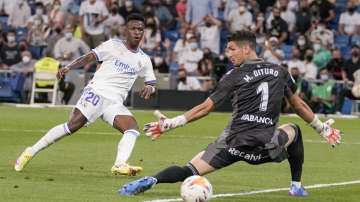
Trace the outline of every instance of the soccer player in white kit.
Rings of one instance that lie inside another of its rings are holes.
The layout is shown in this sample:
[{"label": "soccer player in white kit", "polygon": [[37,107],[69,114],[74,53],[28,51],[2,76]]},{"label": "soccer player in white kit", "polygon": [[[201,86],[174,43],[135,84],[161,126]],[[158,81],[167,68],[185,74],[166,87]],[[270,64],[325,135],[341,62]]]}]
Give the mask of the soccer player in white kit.
[{"label": "soccer player in white kit", "polygon": [[68,122],[56,126],[51,129],[36,143],[30,147],[27,147],[17,160],[14,167],[16,171],[21,171],[28,162],[40,151],[62,138],[75,132],[87,123],[91,123],[100,117],[105,121],[121,132],[123,136],[118,145],[118,149],[116,159],[114,165],[111,169],[111,173],[125,175],[135,175],[143,169],[140,167],[127,165],[127,161],[130,156],[135,144],[136,140],[139,135],[137,122],[131,113],[123,104],[133,84],[138,76],[145,77],[145,86],[140,92],[140,96],[147,99],[156,91],[154,85],[156,82],[151,61],[149,57],[138,47],[144,33],[144,18],[138,14],[130,14],[126,21],[125,40],[111,39],[103,43],[88,53],[78,58],[68,65],[60,69],[57,76],[61,78],[71,69],[83,66],[95,61],[102,62],[99,68],[95,73],[93,78],[84,89],[81,97],[78,101],[71,117]]}]

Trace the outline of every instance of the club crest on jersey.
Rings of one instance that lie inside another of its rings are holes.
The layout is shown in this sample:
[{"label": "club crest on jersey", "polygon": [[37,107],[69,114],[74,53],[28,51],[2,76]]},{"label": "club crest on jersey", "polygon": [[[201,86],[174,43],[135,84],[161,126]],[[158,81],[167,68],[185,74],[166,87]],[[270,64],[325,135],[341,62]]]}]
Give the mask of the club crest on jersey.
[{"label": "club crest on jersey", "polygon": [[115,60],[115,68],[117,72],[122,73],[129,74],[133,75],[136,74],[137,71],[135,67],[133,67],[128,64],[124,63],[120,60],[116,59],[118,60]]}]

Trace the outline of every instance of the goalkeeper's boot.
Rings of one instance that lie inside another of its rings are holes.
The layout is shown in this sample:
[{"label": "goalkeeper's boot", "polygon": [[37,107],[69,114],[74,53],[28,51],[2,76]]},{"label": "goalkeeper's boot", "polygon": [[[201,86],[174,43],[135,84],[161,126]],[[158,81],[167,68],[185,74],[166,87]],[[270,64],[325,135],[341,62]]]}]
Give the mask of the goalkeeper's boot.
[{"label": "goalkeeper's boot", "polygon": [[291,185],[289,192],[289,195],[292,196],[305,197],[309,195],[308,193],[303,186],[299,187],[295,186],[296,185]]},{"label": "goalkeeper's boot", "polygon": [[122,195],[126,195],[130,196],[131,195],[135,195],[146,191],[147,190],[151,189],[157,182],[157,179],[153,177],[144,177],[137,180],[124,185],[118,191],[119,194]]},{"label": "goalkeeper's boot", "polygon": [[127,164],[122,164],[124,165],[118,166],[114,165],[111,169],[111,172],[116,175],[123,175],[134,176],[143,171],[143,168],[138,166],[131,166]]},{"label": "goalkeeper's boot", "polygon": [[23,169],[27,164],[33,157],[33,155],[29,152],[30,148],[28,148],[30,147],[26,148],[23,152],[18,158],[16,161],[15,165],[14,166],[15,171],[19,171],[18,172],[23,170]]}]

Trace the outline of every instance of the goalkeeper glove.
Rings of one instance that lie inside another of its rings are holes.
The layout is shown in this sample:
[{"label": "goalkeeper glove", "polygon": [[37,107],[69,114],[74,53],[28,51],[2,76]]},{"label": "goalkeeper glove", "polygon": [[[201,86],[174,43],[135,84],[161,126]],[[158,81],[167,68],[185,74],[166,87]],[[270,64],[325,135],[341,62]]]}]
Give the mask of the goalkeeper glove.
[{"label": "goalkeeper glove", "polygon": [[331,127],[331,126],[335,121],[332,119],[326,120],[328,121],[322,122],[316,115],[313,120],[310,124],[312,128],[316,130],[317,133],[324,138],[325,138],[328,143],[333,147],[337,146],[336,145],[336,144],[340,144],[342,132],[341,134],[340,130]]}]

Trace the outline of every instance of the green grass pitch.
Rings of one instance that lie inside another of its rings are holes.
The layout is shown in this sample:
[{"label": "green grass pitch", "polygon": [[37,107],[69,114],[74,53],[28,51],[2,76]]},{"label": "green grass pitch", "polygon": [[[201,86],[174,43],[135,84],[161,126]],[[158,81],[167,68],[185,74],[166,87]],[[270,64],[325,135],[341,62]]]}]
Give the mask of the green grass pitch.
[{"label": "green grass pitch", "polygon": [[[13,165],[16,159],[25,147],[34,143],[49,129],[55,125],[66,121],[71,109],[51,108],[40,109],[30,108],[0,107],[0,201],[29,201],[33,202],[46,201],[119,201],[123,202],[162,199],[179,198],[180,184],[161,184],[144,194],[133,197],[122,197],[117,194],[117,189],[125,183],[138,178],[134,177],[114,176],[109,172],[113,163],[118,142],[121,137],[119,133],[100,120],[72,135],[63,139],[45,150],[39,153],[22,172],[18,173],[13,170]],[[298,118],[282,117],[280,123],[293,122],[300,124],[303,132],[305,143],[305,162],[303,171],[303,184],[308,185],[327,183],[333,183],[360,180],[360,119],[336,119],[335,127],[342,129],[345,134],[344,143],[335,149],[324,143],[314,131]],[[151,175],[168,166],[176,164],[183,165],[216,138],[225,126],[230,117],[228,113],[212,113],[211,115],[199,121],[178,129],[167,134],[157,141],[152,141],[143,135],[138,140],[130,160],[130,164],[142,166],[145,170],[140,176]],[[247,192],[248,191],[288,187],[290,175],[287,161],[280,164],[269,164],[254,166],[241,162],[207,176],[214,188],[214,194]],[[212,201],[238,201],[242,202],[257,201],[266,202],[270,201],[283,202],[291,201],[342,202],[359,202],[360,184],[348,185],[308,190],[311,195],[306,198],[299,198],[289,197],[285,191],[245,196],[218,198]],[[141,127],[146,122],[153,121],[152,111],[133,111]],[[181,112],[167,112],[171,117]]]}]

